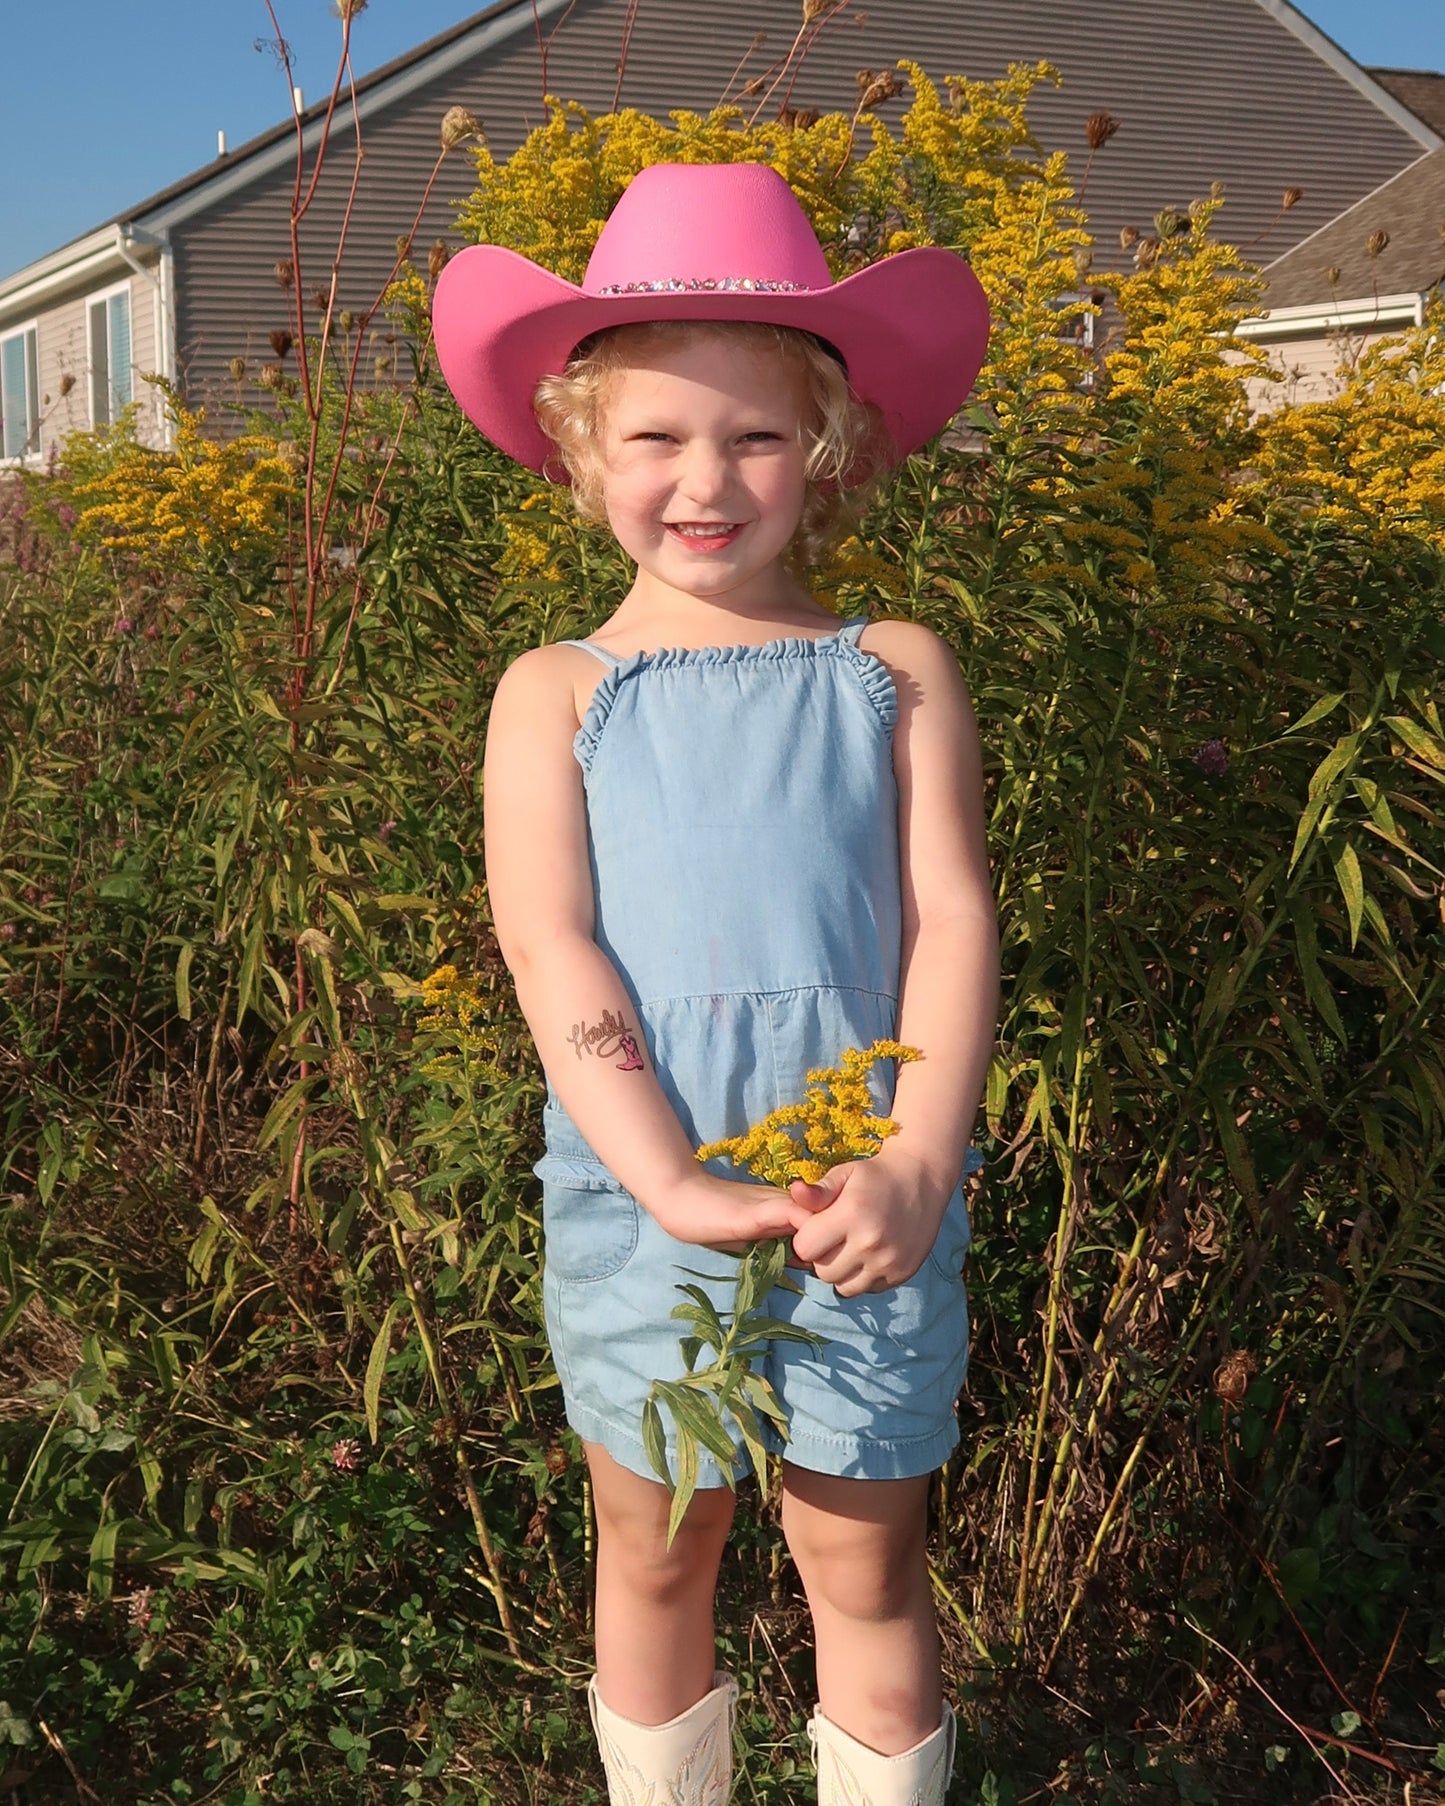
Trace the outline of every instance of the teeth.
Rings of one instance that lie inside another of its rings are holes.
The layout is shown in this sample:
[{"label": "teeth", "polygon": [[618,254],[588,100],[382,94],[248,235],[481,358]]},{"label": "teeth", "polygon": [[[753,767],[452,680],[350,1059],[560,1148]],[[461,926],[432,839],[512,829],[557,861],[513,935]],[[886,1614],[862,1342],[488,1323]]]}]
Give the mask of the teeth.
[{"label": "teeth", "polygon": [[678,523],[669,523],[672,530],[685,536],[702,537],[714,537],[725,534],[733,530],[733,523],[684,524]]}]

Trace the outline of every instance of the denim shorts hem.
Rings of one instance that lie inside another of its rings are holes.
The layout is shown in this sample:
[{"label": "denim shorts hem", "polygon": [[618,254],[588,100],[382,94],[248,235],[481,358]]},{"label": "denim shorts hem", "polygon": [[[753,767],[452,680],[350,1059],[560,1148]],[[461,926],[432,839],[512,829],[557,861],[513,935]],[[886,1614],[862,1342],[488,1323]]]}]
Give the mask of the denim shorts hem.
[{"label": "denim shorts hem", "polygon": [[[584,1441],[600,1444],[617,1463],[639,1476],[661,1484],[659,1477],[648,1458],[639,1435],[623,1428],[573,1400],[566,1400],[566,1414],[568,1423]],[[697,1490],[724,1488],[728,1483],[716,1461],[709,1455],[699,1452]],[[740,1455],[739,1474],[746,1470],[745,1458]]]},{"label": "denim shorts hem", "polygon": [[957,1421],[951,1414],[947,1423],[928,1435],[896,1440],[882,1440],[867,1436],[835,1436],[804,1431],[792,1433],[783,1454],[786,1461],[807,1471],[838,1477],[884,1480],[911,1478],[931,1473],[941,1466],[961,1441]]}]

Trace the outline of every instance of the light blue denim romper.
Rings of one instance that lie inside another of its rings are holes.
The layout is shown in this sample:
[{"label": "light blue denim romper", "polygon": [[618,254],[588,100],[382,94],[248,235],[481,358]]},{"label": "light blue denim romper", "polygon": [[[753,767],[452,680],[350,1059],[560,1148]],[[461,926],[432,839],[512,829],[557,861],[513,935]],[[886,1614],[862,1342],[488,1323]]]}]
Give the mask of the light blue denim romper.
[{"label": "light blue denim romper", "polygon": [[[891,752],[897,700],[888,667],[858,645],[863,618],[821,638],[617,655],[575,640],[608,665],[573,743],[584,777],[598,945],[612,960],[633,1003],[662,1087],[695,1145],[738,1134],[763,1114],[803,1096],[807,1071],[896,1032],[901,927],[897,797]],[[788,1459],[807,1469],[839,1475],[894,1479],[932,1471],[958,1442],[955,1403],[967,1365],[968,1315],[961,1270],[970,1225],[960,1182],[928,1260],[908,1284],[848,1300],[801,1271],[802,1295],[778,1288],[767,1310],[827,1339],[825,1348],[773,1343],[765,1369],[789,1415]],[[543,1179],[546,1323],[571,1425],[633,1471],[651,1477],[639,1430],[649,1382],[683,1373],[673,1306],[686,1268],[718,1277],[706,1286],[719,1310],[730,1309],[736,1259],[668,1236],[600,1161],[562,1108],[549,1076]],[[892,1064],[874,1069],[877,1106],[891,1105]],[[699,1484],[722,1485],[720,1469],[703,1455]],[[745,1178],[723,1159],[709,1168],[724,1177]]]}]

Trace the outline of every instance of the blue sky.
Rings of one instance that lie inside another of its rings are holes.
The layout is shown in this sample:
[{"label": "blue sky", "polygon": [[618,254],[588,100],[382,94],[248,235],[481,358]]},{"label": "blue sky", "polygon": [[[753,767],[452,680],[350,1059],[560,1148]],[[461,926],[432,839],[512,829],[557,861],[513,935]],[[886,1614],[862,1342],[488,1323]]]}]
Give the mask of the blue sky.
[{"label": "blue sky", "polygon": [[[286,93],[274,56],[255,44],[274,37],[262,0],[5,0],[4,53],[8,78],[0,114],[0,276],[6,275],[178,179],[215,156],[217,129],[225,129],[232,148],[285,117]],[[1303,0],[1302,11],[1365,65],[1445,69],[1445,7],[1440,0]],[[483,0],[373,0],[354,28],[354,64],[362,74],[478,11]],[[321,97],[333,78],[340,28],[329,0],[274,0],[307,101]]]}]

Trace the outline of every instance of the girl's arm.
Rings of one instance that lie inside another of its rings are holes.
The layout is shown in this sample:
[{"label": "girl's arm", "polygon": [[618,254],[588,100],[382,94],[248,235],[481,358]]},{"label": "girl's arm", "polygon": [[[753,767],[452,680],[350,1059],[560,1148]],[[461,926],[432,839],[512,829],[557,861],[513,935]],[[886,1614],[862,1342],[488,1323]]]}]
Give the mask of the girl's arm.
[{"label": "girl's arm", "polygon": [[578,720],[574,686],[575,660],[588,656],[564,647],[543,647],[525,654],[508,669],[498,686],[490,714],[484,768],[485,847],[488,888],[497,936],[545,1070],[570,1117],[608,1170],[669,1233],[688,1242],[728,1243],[788,1234],[809,1215],[807,1206],[766,1188],[720,1179],[697,1165],[690,1142],[657,1079],[637,1014],[616,970],[594,941],[595,913],[581,772],[572,751]]},{"label": "girl's arm", "polygon": [[837,1168],[817,1187],[794,1186],[794,1196],[822,1209],[794,1239],[794,1254],[845,1295],[897,1285],[917,1271],[936,1237],[944,1208],[961,1173],[995,1037],[998,1002],[998,934],[987,859],[981,755],[974,716],[955,656],[936,634],[912,622],[880,622],[867,629],[868,647],[890,667],[900,704],[893,746],[898,789],[903,925],[898,1040],[921,1049],[924,1059],[899,1067],[892,1115],[901,1127],[873,1160]]}]

